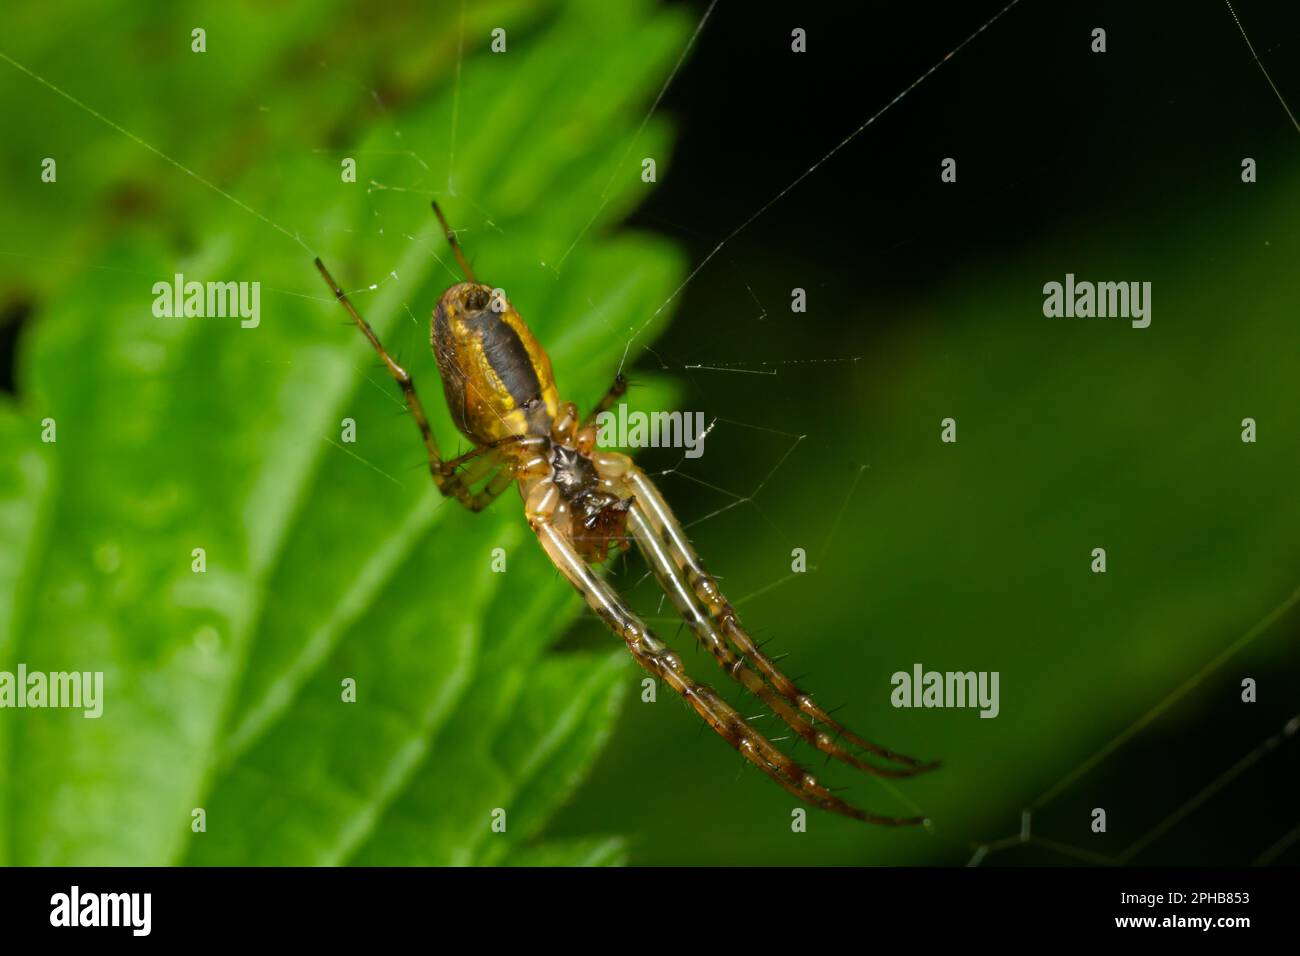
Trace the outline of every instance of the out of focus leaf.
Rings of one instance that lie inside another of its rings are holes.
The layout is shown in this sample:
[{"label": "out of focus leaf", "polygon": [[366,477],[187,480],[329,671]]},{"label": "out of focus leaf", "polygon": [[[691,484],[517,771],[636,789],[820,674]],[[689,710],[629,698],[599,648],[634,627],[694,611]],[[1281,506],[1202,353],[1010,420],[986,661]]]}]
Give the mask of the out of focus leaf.
[{"label": "out of focus leaf", "polygon": [[[661,240],[605,232],[645,195],[631,141],[687,34],[681,14],[646,3],[583,2],[545,11],[507,3],[490,8],[512,22],[510,56],[488,55],[481,11],[467,12],[464,68],[456,71],[460,5],[400,8],[408,34],[429,37],[385,77],[386,94],[356,96],[389,31],[357,29],[340,45],[329,16],[263,34],[263,44],[242,44],[245,72],[222,71],[220,58],[163,57],[145,88],[166,90],[170,74],[219,87],[200,137],[211,149],[170,143],[148,128],[141,91],[100,91],[140,135],[204,173],[257,214],[210,191],[44,88],[15,74],[23,103],[59,111],[61,135],[103,145],[107,175],[89,195],[107,202],[119,172],[140,185],[153,212],[67,250],[72,262],[94,247],[94,268],[57,268],[20,355],[21,403],[0,418],[0,669],[104,671],[104,716],[57,710],[6,712],[0,719],[0,862],[15,864],[307,863],[508,861],[570,792],[603,742],[630,666],[624,659],[547,650],[582,606],[531,541],[514,492],[477,517],[435,497],[399,394],[314,273],[306,245],[323,257],[392,350],[413,369],[445,450],[459,440],[444,408],[427,343],[427,315],[452,277],[427,202],[437,192],[483,278],[505,288],[551,353],[562,392],[588,406],[610,381],[633,327],[649,342],[668,316],[654,313],[682,277],[681,258]],[[180,272],[188,279],[261,282],[261,324],[245,330],[233,319],[157,319],[151,286]],[[23,35],[22,57],[88,102],[98,102],[90,72]],[[668,129],[655,119],[635,142],[667,163]],[[209,38],[257,27],[234,7]],[[492,843],[488,812],[508,803],[506,838]],[[340,182],[343,156],[358,159],[358,183]],[[38,441],[43,418],[57,420],[58,443]],[[356,444],[340,441],[342,419],[357,422]],[[492,573],[494,548],[506,552],[508,571]],[[341,700],[343,680],[356,681],[356,703]],[[24,190],[19,205],[30,211],[42,200]],[[203,549],[206,571],[194,573],[195,549]]]}]

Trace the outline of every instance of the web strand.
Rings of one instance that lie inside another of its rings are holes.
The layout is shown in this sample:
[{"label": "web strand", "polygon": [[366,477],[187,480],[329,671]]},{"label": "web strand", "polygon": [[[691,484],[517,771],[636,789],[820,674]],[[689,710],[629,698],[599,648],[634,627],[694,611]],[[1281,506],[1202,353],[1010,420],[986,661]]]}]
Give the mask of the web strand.
[{"label": "web strand", "polygon": [[199,174],[83,102],[61,88],[0,51],[0,58],[95,118],[149,151],[248,213],[254,216],[292,240],[314,258],[316,253],[298,234],[287,229],[216,185]]},{"label": "web strand", "polygon": [[717,244],[691,271],[681,283],[641,326],[634,331],[619,367],[620,374],[631,344],[677,297],[682,291],[726,245],[783,198],[931,76],[940,68],[1018,4],[1021,0],[1012,0],[913,81],[875,113],[758,209]]},{"label": "web strand", "polygon": [[1260,59],[1244,29],[1230,0],[1224,1],[1255,62],[1282,106],[1296,131],[1300,134],[1300,124]]}]

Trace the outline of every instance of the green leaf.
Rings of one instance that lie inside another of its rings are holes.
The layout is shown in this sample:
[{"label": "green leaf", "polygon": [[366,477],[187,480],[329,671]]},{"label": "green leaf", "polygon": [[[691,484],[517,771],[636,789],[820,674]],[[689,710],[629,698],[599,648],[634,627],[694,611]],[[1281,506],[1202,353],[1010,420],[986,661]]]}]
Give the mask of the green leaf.
[{"label": "green leaf", "polygon": [[[548,649],[582,607],[530,538],[515,494],[477,516],[435,497],[422,466],[422,449],[396,389],[314,274],[308,254],[268,222],[302,236],[321,255],[390,348],[412,369],[446,452],[457,446],[427,344],[427,314],[450,276],[426,199],[437,191],[482,277],[505,288],[551,353],[562,394],[588,407],[610,381],[633,330],[650,321],[638,343],[650,343],[669,315],[655,313],[684,275],[681,257],[661,239],[607,231],[644,196],[637,154],[667,157],[669,130],[656,118],[637,135],[641,119],[685,41],[688,25],[675,9],[591,2],[568,4],[544,20],[520,13],[507,57],[486,52],[477,12],[467,16],[466,62],[455,86],[456,16],[439,19],[442,68],[401,63],[391,109],[365,115],[347,101],[300,121],[291,92],[275,98],[283,126],[253,120],[272,141],[227,189],[258,215],[216,196],[133,144],[127,161],[158,181],[159,195],[193,207],[194,252],[180,253],[157,229],[120,231],[42,310],[21,352],[22,406],[0,418],[0,669],[104,671],[105,711],[97,721],[65,709],[6,712],[0,726],[0,862],[22,864],[502,862],[536,836],[599,751],[632,668],[622,656],[557,654]],[[182,272],[188,280],[261,281],[261,323],[153,317],[153,284]],[[246,112],[218,104],[210,118],[223,145],[248,133]],[[255,96],[283,38],[270,37],[245,95]],[[72,111],[65,124],[97,139],[105,130],[93,117]],[[358,158],[359,183],[340,184],[339,156]],[[493,841],[489,811],[507,803],[508,831]],[[40,447],[42,418],[57,419],[58,443]],[[599,861],[618,857],[611,844],[581,850]],[[603,61],[597,85],[577,47]],[[339,440],[342,419],[356,420],[356,444]],[[509,570],[492,574],[493,549],[504,549]],[[356,703],[342,700],[346,679],[356,681]],[[27,94],[72,109],[38,86]],[[194,810],[204,810],[206,831],[192,832]],[[333,26],[312,24],[324,44]],[[207,571],[191,570],[200,547]]]},{"label": "green leaf", "polygon": [[618,866],[626,864],[627,852],[625,841],[615,837],[562,841],[555,841],[524,848],[513,854],[505,861],[507,865],[526,867],[577,866],[587,867]]},{"label": "green leaf", "polygon": [[[500,862],[513,846],[534,836],[554,808],[568,796],[605,739],[632,666],[623,652],[609,656],[563,655],[550,657],[531,670],[515,667],[485,673],[472,707],[458,714],[445,735],[451,741],[471,741],[471,746],[438,746],[358,854],[355,862],[371,865],[453,865]],[[493,813],[504,813],[505,831],[492,830]]]}]

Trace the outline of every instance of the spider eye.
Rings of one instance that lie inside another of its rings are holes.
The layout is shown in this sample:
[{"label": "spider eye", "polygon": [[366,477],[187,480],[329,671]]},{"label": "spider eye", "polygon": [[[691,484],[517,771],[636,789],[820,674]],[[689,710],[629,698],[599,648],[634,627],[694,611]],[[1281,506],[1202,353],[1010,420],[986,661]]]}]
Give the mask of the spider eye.
[{"label": "spider eye", "polygon": [[491,297],[487,290],[481,287],[472,287],[465,295],[463,302],[466,308],[471,311],[477,312],[481,312],[488,306]]}]

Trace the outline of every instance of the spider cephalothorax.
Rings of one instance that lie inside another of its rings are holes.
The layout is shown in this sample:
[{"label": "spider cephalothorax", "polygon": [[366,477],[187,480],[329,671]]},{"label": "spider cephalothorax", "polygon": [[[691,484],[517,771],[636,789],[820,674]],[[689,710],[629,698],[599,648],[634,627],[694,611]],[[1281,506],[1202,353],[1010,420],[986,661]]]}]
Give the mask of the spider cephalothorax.
[{"label": "spider cephalothorax", "polygon": [[756,695],[797,737],[828,756],[877,776],[902,778],[935,767],[873,744],[843,727],[780,671],[743,628],[735,610],[700,561],[682,527],[650,478],[624,455],[596,450],[596,419],[627,390],[621,376],[584,420],[573,403],[560,401],[548,357],[502,291],[478,283],[435,203],[433,207],[468,280],[446,290],[434,311],[431,338],[449,406],[459,429],[476,447],[459,457],[444,461],[409,374],[394,361],[318,259],[317,268],[399,384],[425,444],[431,476],[439,490],[476,512],[516,483],[529,524],[551,561],[579,592],[602,621],[622,639],[638,665],[680,694],[712,729],[793,796],[827,810],[864,821],[887,825],[922,824],[923,818],[885,817],[860,809],[832,793],[712,690],[689,677],[678,655],[661,642],[591,565],[605,560],[611,547],[635,540],[653,574],[702,645],[731,678]]},{"label": "spider cephalothorax", "polygon": [[611,547],[625,549],[629,546],[626,531],[631,500],[602,489],[602,481],[591,459],[577,449],[554,443],[551,456],[552,480],[572,512],[572,532],[576,548],[586,560],[598,563],[605,561]]}]

